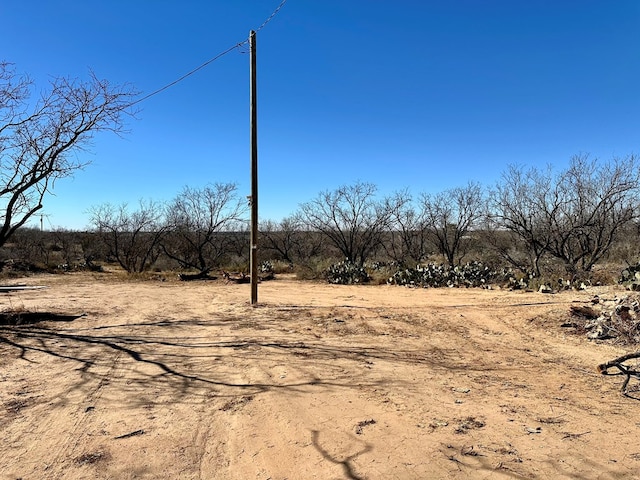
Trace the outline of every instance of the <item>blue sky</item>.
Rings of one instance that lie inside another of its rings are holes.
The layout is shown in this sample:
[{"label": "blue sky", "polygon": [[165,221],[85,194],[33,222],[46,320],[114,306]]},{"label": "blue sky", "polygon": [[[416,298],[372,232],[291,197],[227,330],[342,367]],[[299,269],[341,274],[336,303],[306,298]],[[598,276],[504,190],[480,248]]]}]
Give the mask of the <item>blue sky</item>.
[{"label": "blue sky", "polygon": [[[314,198],[320,191],[363,180],[378,185],[381,195],[408,187],[412,193],[436,192],[475,181],[491,187],[509,164],[563,167],[574,154],[586,153],[603,160],[640,153],[640,2],[635,0],[469,1],[288,0],[275,18],[258,35],[258,86],[260,198],[260,218],[279,219],[294,212],[300,203]],[[143,94],[152,92],[248,37],[277,7],[281,0],[175,1],[4,0],[0,5],[2,59],[14,63],[17,71],[28,73],[42,90],[51,76],[87,77],[89,69],[113,83],[130,83]],[[105,134],[96,137],[91,151],[78,154],[93,163],[72,178],[57,182],[53,196],[45,200],[45,227],[88,228],[88,208],[105,203],[136,205],[139,200],[169,201],[185,186],[196,188],[215,182],[237,182],[242,196],[250,191],[249,112],[249,56],[246,48],[234,51],[171,88],[141,103],[139,116],[127,124],[131,132],[123,138]]]}]

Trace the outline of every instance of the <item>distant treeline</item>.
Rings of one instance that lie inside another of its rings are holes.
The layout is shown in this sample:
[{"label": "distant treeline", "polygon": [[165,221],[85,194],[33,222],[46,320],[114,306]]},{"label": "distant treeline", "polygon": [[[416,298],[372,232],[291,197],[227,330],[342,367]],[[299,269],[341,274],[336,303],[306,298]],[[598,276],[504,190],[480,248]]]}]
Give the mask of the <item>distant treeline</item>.
[{"label": "distant treeline", "polygon": [[[592,277],[596,266],[608,263],[626,264],[637,263],[639,256],[640,175],[636,159],[632,156],[602,163],[578,155],[565,170],[509,168],[492,189],[473,183],[436,193],[413,196],[407,189],[381,198],[375,185],[361,182],[322,192],[284,219],[260,221],[259,258],[306,277],[318,277],[332,264],[344,260],[354,265],[381,264],[403,268],[436,261],[452,268],[465,262],[479,260],[494,267],[508,267],[525,275],[543,276],[558,275],[571,279]],[[62,230],[54,231],[20,228],[2,249],[0,260],[18,260],[40,268],[95,268],[104,263],[118,263],[126,272],[135,273],[156,269],[192,272],[204,275],[217,270],[248,271],[249,239],[246,202],[238,194],[236,184],[214,184],[201,189],[186,188],[168,204],[141,202],[134,210],[126,206],[100,205],[91,209],[91,230],[87,232]]]}]

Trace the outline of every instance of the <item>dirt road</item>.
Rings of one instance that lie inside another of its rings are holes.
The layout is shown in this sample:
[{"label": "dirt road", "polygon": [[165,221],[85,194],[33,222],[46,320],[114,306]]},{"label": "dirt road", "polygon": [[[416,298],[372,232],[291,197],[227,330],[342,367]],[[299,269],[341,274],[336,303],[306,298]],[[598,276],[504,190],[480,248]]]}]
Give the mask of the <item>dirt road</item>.
[{"label": "dirt road", "polygon": [[0,329],[0,479],[325,479],[640,478],[640,402],[619,395],[620,379],[598,375],[594,366],[629,351],[604,344],[595,344],[558,326],[572,302],[586,302],[595,292],[567,292],[553,295],[489,290],[415,289],[387,286],[333,286],[280,278],[260,285],[260,306],[250,307],[248,285],[227,285],[222,282],[125,282],[103,273],[21,278],[29,284],[49,285],[48,290],[17,292],[0,296],[1,308],[42,313],[49,321]]}]

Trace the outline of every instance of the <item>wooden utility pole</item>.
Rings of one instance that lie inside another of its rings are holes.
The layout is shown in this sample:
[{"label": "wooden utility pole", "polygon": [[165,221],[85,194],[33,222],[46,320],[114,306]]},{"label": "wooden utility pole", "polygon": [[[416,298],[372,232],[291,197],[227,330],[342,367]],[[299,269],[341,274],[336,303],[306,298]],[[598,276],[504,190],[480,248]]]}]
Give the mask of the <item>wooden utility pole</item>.
[{"label": "wooden utility pole", "polygon": [[251,211],[250,252],[250,272],[251,294],[251,304],[255,305],[258,300],[258,233],[258,184],[257,141],[257,103],[256,58],[256,32],[251,29],[249,38],[250,50],[250,126],[251,170],[251,190],[250,203]]}]

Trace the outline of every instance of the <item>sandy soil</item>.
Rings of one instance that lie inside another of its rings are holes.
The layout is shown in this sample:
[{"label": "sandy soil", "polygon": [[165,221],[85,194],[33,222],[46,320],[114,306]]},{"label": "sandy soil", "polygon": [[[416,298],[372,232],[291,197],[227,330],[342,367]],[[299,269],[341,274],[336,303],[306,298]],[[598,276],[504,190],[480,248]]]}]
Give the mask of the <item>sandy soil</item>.
[{"label": "sandy soil", "polygon": [[260,285],[260,305],[249,306],[249,285],[229,285],[222,282],[121,281],[109,275],[77,274],[18,279],[50,288],[0,295],[1,308],[61,315],[86,314],[79,318],[48,315],[49,322],[0,328],[0,479],[325,479],[640,478],[640,402],[620,395],[621,378],[598,375],[596,365],[629,351],[622,348],[593,342],[559,327],[573,302],[587,302],[595,291],[544,294],[490,290],[414,289],[386,286],[333,286],[281,278]]}]

